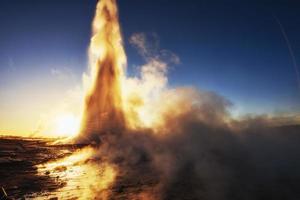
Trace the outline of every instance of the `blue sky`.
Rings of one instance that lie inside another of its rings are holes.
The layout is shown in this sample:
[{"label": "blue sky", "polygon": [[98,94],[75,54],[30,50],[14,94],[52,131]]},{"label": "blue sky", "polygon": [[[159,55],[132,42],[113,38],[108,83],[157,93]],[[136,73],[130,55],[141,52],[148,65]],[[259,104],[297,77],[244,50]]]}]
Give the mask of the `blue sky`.
[{"label": "blue sky", "polygon": [[[128,60],[128,73],[132,74],[136,66],[143,64],[143,59],[129,43],[129,39],[132,34],[141,32],[158,36],[161,48],[169,50],[176,54],[181,60],[180,64],[171,66],[169,73],[169,82],[171,86],[193,86],[202,89],[214,91],[226,97],[234,103],[234,108],[243,113],[300,113],[300,91],[297,87],[297,79],[288,48],[278,24],[274,18],[275,15],[283,25],[291,43],[296,59],[300,64],[300,3],[292,0],[272,1],[261,0],[253,1],[214,1],[138,0],[119,0],[119,6],[120,18]],[[53,102],[59,101],[60,97],[75,85],[81,84],[82,73],[87,70],[87,48],[89,43],[91,22],[94,14],[96,0],[0,0],[0,107],[3,115],[11,115],[17,119],[24,117],[28,111],[22,105],[35,100],[36,108],[42,112],[44,106],[43,101],[44,97]],[[9,107],[15,104],[19,112],[14,111]],[[23,108],[24,114],[19,113]],[[68,74],[67,79],[63,74]]]}]

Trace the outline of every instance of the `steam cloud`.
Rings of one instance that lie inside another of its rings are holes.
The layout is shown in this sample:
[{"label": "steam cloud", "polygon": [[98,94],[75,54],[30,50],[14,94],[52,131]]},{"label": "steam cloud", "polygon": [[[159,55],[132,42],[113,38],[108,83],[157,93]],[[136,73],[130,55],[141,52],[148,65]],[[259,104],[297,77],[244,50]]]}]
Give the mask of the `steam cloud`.
[{"label": "steam cloud", "polygon": [[[153,41],[147,43],[147,35],[142,33],[134,34],[130,39],[130,43],[135,46],[147,63],[140,68],[140,74],[135,77],[126,77],[123,73],[123,67],[126,63],[126,56],[123,50],[122,41],[118,20],[116,0],[102,0],[98,5],[93,25],[93,36],[90,47],[90,51],[92,66],[92,86],[86,97],[85,113],[81,133],[77,141],[99,139],[100,145],[94,156],[100,158],[103,163],[107,163],[117,168],[117,174],[107,199],[176,199],[227,200],[276,199],[300,199],[299,187],[300,173],[299,169],[300,163],[299,126],[283,126],[277,127],[274,119],[262,116],[236,120],[229,115],[230,101],[213,92],[198,90],[190,87],[172,88],[168,86],[167,72],[169,64],[177,64],[181,61],[173,52],[159,49],[159,43],[155,34],[151,37]],[[94,191],[96,198],[98,192]]]},{"label": "steam cloud", "polygon": [[[228,111],[231,105],[230,101],[213,92],[201,91],[191,88],[168,88],[167,83],[167,69],[168,63],[175,63],[171,60],[163,60],[159,52],[149,54],[145,34],[139,34],[131,37],[132,44],[136,44],[139,52],[143,55],[148,63],[141,67],[140,78],[130,78],[126,81],[134,81],[136,88],[148,88],[148,94],[152,94],[149,103],[156,118],[159,116],[159,123],[154,123],[147,127],[126,130],[123,134],[118,136],[112,135],[103,136],[103,141],[97,154],[106,161],[119,167],[119,175],[116,179],[110,199],[117,199],[126,193],[128,199],[201,199],[205,200],[246,199],[299,199],[300,162],[299,127],[295,126],[274,126],[280,118],[270,118],[266,116],[251,117],[240,120],[233,120]],[[157,79],[154,85],[152,77]]]}]

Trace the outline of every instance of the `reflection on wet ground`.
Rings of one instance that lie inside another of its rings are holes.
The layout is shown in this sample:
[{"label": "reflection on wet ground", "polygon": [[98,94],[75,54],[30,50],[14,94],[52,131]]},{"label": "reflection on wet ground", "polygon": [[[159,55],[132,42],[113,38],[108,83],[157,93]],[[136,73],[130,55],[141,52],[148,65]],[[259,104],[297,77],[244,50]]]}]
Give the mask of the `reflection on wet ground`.
[{"label": "reflection on wet ground", "polygon": [[[39,193],[26,196],[28,197],[34,197],[37,199],[43,199],[46,195],[48,199],[56,197],[59,199],[93,199],[95,194],[97,194],[97,198],[104,198],[108,193],[107,189],[113,182],[116,175],[116,171],[113,167],[106,163],[99,164],[97,159],[92,160],[90,159],[93,155],[93,149],[88,147],[83,149],[82,149],[75,152],[71,155],[59,160],[53,162],[49,162],[44,164],[38,165],[38,174],[42,175],[47,174],[53,179],[63,184],[62,187],[52,192]],[[40,198],[36,198],[37,196]]]},{"label": "reflection on wet ground", "polygon": [[105,190],[114,179],[116,174],[115,169],[107,164],[99,162],[91,157],[93,149],[88,147],[84,147],[79,145],[51,145],[54,140],[46,139],[34,139],[10,137],[2,137],[0,140],[0,185],[7,194],[7,198],[23,199],[21,198],[32,199],[80,199],[88,199],[92,191],[97,193],[97,195],[105,195]]},{"label": "reflection on wet ground", "polygon": [[39,200],[44,199],[54,200],[59,199],[67,200],[84,199],[149,199],[146,193],[152,193],[153,186],[157,184],[156,175],[151,172],[146,165],[134,165],[129,168],[119,163],[118,169],[114,164],[109,164],[100,158],[95,156],[97,154],[93,148],[82,145],[53,145],[54,140],[46,139],[36,139],[9,137],[0,137],[0,185],[7,194],[6,199],[35,199]]}]

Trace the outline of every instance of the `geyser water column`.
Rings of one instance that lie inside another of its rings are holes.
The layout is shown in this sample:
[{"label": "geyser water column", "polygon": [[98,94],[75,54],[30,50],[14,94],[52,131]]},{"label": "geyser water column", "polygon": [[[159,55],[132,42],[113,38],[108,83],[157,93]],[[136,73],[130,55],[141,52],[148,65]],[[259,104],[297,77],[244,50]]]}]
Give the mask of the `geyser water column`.
[{"label": "geyser water column", "polygon": [[90,69],[90,85],[88,90],[86,93],[84,109],[81,125],[81,130],[79,136],[79,140],[97,140],[104,134],[117,134],[121,132],[125,126],[125,122],[122,103],[122,95],[121,86],[124,75],[124,71],[126,64],[126,57],[123,46],[121,32],[119,24],[118,13],[116,2],[116,0],[102,0],[98,2],[95,15],[92,26],[92,36],[89,49]]}]

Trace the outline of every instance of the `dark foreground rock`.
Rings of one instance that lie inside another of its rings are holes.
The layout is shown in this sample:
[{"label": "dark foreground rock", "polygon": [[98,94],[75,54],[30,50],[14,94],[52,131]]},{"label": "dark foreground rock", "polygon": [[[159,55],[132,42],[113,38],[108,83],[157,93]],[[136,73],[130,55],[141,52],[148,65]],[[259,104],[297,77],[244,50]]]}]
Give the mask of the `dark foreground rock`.
[{"label": "dark foreground rock", "polygon": [[54,180],[49,174],[50,173],[39,174],[37,170],[37,165],[56,160],[72,154],[77,149],[81,146],[69,145],[50,145],[55,140],[45,139],[22,138],[12,137],[0,137],[0,188],[3,187],[3,189],[7,195],[6,199],[23,198],[25,195],[29,195],[35,193],[48,192],[56,190],[61,187],[66,183]]}]

